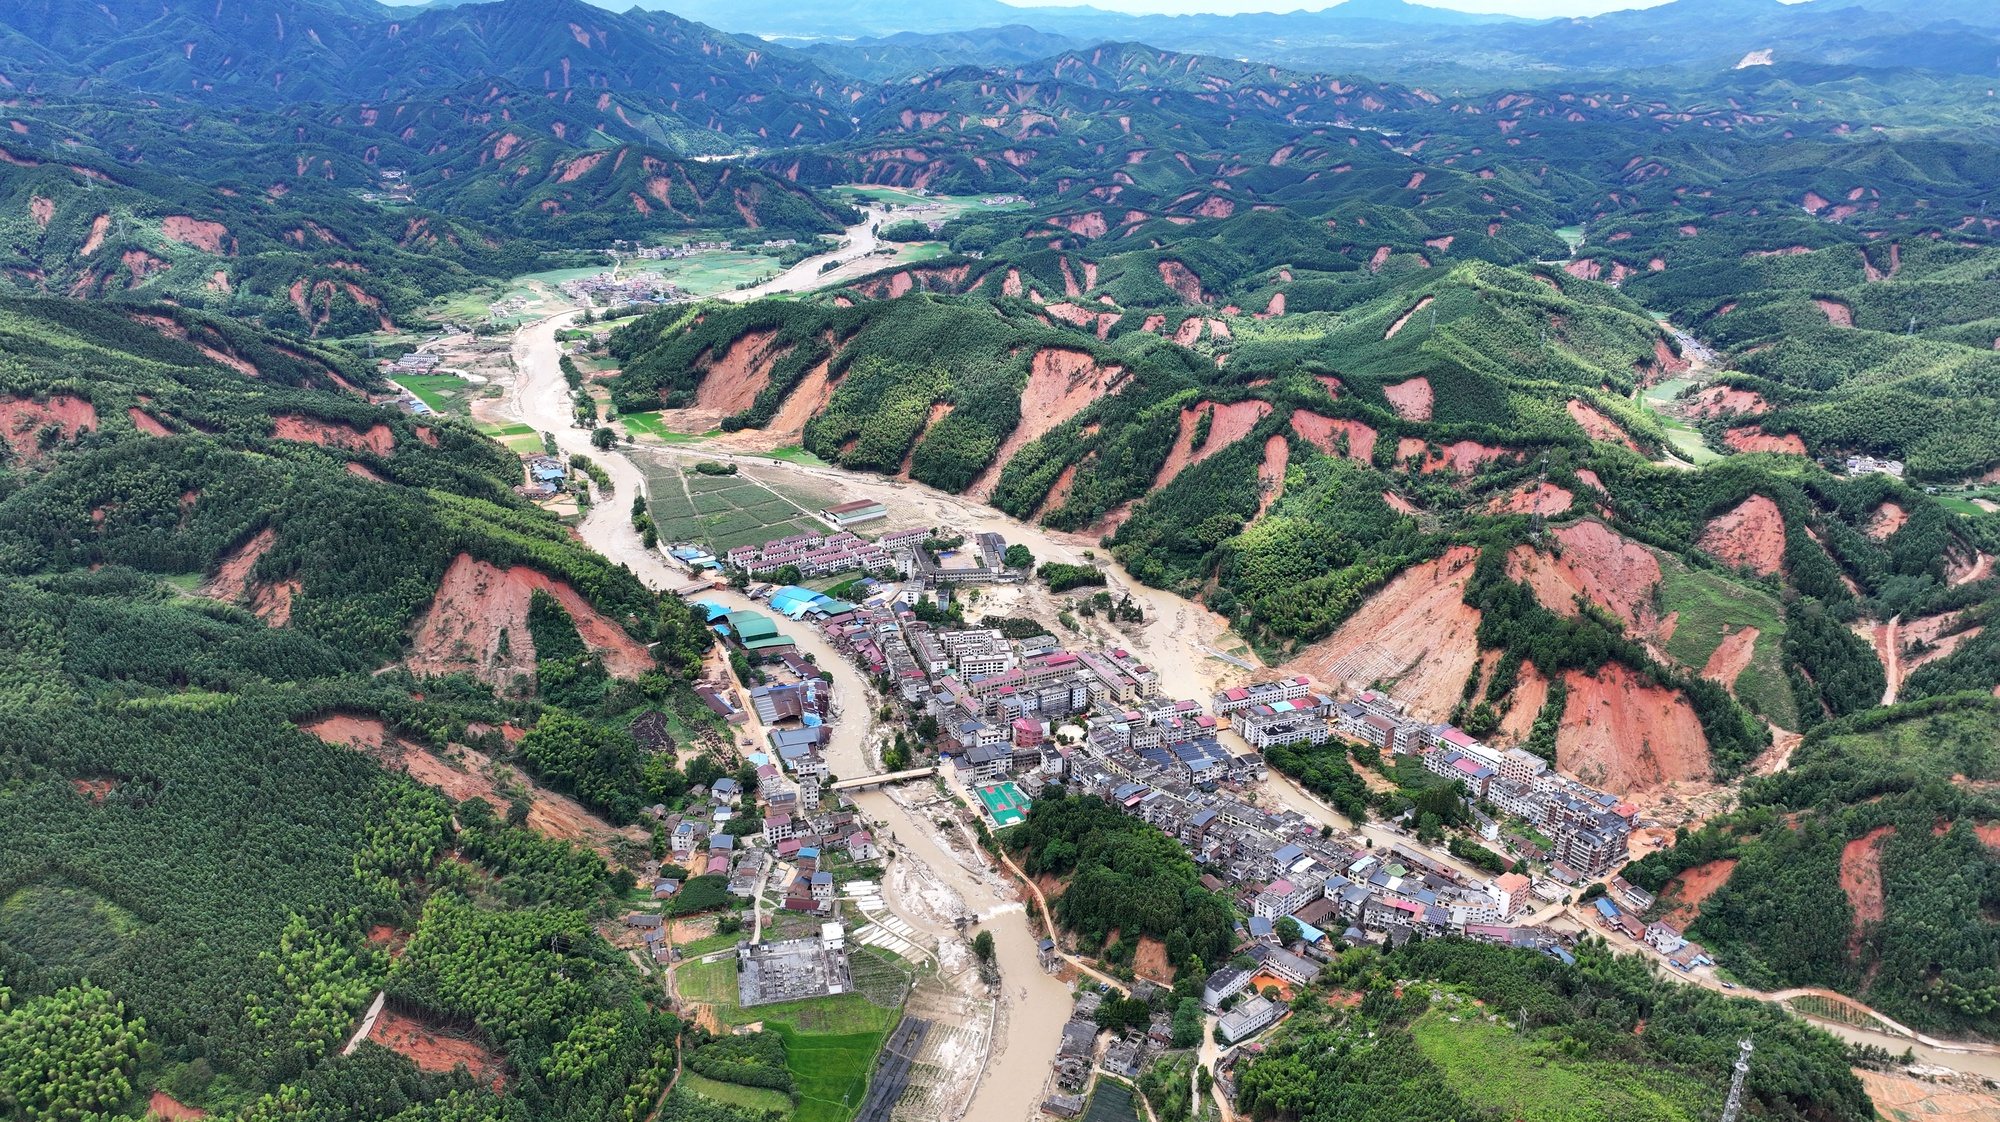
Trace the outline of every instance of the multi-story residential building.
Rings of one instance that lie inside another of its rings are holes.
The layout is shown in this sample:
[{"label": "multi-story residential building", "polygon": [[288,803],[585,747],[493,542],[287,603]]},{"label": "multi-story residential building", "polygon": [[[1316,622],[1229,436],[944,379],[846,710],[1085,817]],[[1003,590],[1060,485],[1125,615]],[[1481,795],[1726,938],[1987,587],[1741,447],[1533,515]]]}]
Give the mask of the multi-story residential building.
[{"label": "multi-story residential building", "polygon": [[1318,877],[1304,876],[1295,881],[1283,878],[1272,882],[1253,899],[1252,914],[1258,917],[1272,920],[1289,915],[1323,893],[1324,881]]},{"label": "multi-story residential building", "polygon": [[1548,760],[1519,748],[1510,748],[1501,754],[1498,771],[1501,779],[1520,784],[1532,784],[1548,772]]},{"label": "multi-story residential building", "polygon": [[1296,700],[1310,692],[1310,680],[1304,676],[1296,676],[1271,682],[1255,683],[1222,691],[1214,695],[1212,709],[1216,716],[1224,716],[1253,705]]},{"label": "multi-story residential building", "polygon": [[956,765],[966,782],[973,784],[993,782],[1007,775],[1013,759],[1013,753],[1002,745],[976,745],[956,758]]},{"label": "multi-story residential building", "polygon": [[1332,711],[1332,701],[1320,695],[1307,694],[1299,699],[1255,704],[1238,711],[1232,716],[1235,729],[1252,747],[1261,751],[1276,746],[1323,741],[1329,736],[1328,714]]},{"label": "multi-story residential building", "polygon": [[1495,770],[1471,757],[1451,749],[1435,749],[1424,757],[1425,769],[1435,774],[1458,781],[1476,798],[1486,798],[1488,785],[1496,774]]}]

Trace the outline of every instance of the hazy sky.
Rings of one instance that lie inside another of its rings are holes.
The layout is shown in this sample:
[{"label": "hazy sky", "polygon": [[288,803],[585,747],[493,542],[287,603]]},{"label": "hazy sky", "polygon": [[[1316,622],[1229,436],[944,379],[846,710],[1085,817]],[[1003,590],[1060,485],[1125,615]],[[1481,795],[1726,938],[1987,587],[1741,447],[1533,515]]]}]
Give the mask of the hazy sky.
[{"label": "hazy sky", "polygon": [[[1310,10],[1331,6],[1323,0],[1003,0],[1018,6],[1049,6],[1087,3],[1098,8],[1138,14],[1150,13],[1183,14],[1202,12],[1223,13]],[[1609,11],[1651,7],[1666,0],[1419,0],[1434,6],[1476,12],[1496,12],[1534,18],[1591,15]]]}]

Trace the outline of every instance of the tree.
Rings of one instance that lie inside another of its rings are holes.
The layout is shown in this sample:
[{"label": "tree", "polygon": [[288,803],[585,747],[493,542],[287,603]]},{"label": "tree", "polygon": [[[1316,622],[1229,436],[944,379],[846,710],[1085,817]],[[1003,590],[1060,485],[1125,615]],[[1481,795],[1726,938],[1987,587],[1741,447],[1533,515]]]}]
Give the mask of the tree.
[{"label": "tree", "polygon": [[972,938],[971,947],[976,957],[983,963],[993,963],[995,956],[995,945],[993,937],[989,931],[981,930]]},{"label": "tree", "polygon": [[1035,559],[1031,551],[1024,545],[1020,543],[1014,543],[1007,546],[1003,556],[1003,562],[1006,567],[1014,569],[1028,569],[1034,567]]},{"label": "tree", "polygon": [[1195,997],[1182,998],[1176,1005],[1172,1017],[1171,1027],[1173,1048],[1193,1047],[1200,1042],[1203,1018],[1200,1002]]},{"label": "tree", "polygon": [[1294,945],[1303,939],[1303,932],[1298,921],[1288,915],[1279,918],[1274,925],[1274,931],[1281,944],[1288,946]]},{"label": "tree", "polygon": [[593,446],[601,451],[609,451],[616,445],[617,439],[616,434],[610,427],[600,426],[594,429],[591,437]]}]

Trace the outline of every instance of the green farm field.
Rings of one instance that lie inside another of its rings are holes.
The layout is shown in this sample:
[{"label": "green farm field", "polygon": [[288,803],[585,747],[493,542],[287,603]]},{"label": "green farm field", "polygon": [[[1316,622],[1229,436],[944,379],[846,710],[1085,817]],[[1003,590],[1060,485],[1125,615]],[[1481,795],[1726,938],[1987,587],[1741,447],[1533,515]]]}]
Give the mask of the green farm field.
[{"label": "green farm field", "polygon": [[758,1115],[768,1111],[791,1115],[793,1108],[791,1098],[782,1091],[723,1082],[705,1077],[691,1071],[682,1071],[677,1084],[678,1088],[714,1102],[743,1109]]},{"label": "green farm field", "polygon": [[1722,459],[1722,454],[1709,447],[1700,432],[1678,417],[1666,411],[1666,407],[1685,389],[1694,383],[1687,379],[1677,378],[1664,381],[1636,393],[1634,399],[1654,417],[1665,431],[1670,442],[1680,458],[1698,466]]},{"label": "green farm field", "polygon": [[1487,1021],[1485,1008],[1467,1003],[1432,1009],[1412,1024],[1411,1034],[1422,1055],[1441,1070],[1447,1083],[1468,1097],[1492,1106],[1497,1116],[1561,1122],[1694,1122],[1706,1116],[1706,1108],[1720,1109],[1707,1087],[1683,1076],[1633,1064],[1572,1057],[1545,1044],[1524,1039],[1505,1025]]},{"label": "green farm field", "polygon": [[1735,681],[1735,692],[1746,704],[1781,727],[1796,730],[1799,720],[1796,703],[1782,665],[1782,647],[1786,630],[1782,606],[1774,595],[1709,571],[1693,569],[1670,557],[1661,557],[1660,612],[1676,617],[1672,634],[1665,644],[1668,653],[1683,665],[1698,670],[1706,665],[1728,635],[1740,634],[1747,627],[1757,631],[1749,661]]},{"label": "green farm field", "polygon": [[708,477],[686,469],[677,460],[646,465],[650,513],[664,541],[697,541],[717,551],[826,528],[808,512],[834,501],[833,496],[790,483],[767,485],[748,472],[734,476]]}]

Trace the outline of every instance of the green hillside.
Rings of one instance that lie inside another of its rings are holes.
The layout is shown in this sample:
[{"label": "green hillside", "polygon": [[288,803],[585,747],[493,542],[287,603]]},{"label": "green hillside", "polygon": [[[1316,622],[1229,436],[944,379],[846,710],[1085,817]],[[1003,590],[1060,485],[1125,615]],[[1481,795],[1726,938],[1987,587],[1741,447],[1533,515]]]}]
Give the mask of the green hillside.
[{"label": "green hillside", "polygon": [[[0,300],[0,406],[9,418],[0,488],[0,591],[6,636],[0,723],[0,972],[10,993],[0,1085],[10,1111],[82,1102],[105,1117],[137,1117],[151,1088],[228,1116],[328,1118],[601,1117],[608,1101],[642,1114],[664,1083],[678,1024],[593,927],[632,882],[591,852],[508,823],[485,801],[458,805],[363,753],[303,731],[329,716],[400,739],[411,754],[476,744],[621,820],[631,803],[597,797],[600,770],[620,766],[623,797],[670,797],[679,771],[655,766],[647,788],[626,725],[637,710],[688,708],[681,676],[706,637],[678,603],[662,604],[630,574],[577,547],[563,526],[513,497],[517,460],[456,422],[415,423],[347,392],[370,373],[308,343],[171,307]],[[395,664],[454,557],[546,573],[636,634],[665,640],[657,674],[614,692],[562,613],[533,620],[548,688],[541,699],[502,697],[469,676],[421,683]],[[373,993],[386,987],[398,1015],[458,1035],[504,1079],[420,1072],[379,1046],[335,1057]],[[561,765],[544,748],[566,737],[605,737],[594,765]],[[535,726],[518,757],[493,730],[503,721]],[[53,1079],[28,1074],[51,1046],[66,1057]],[[561,1063],[590,1040],[587,1064]]]}]

